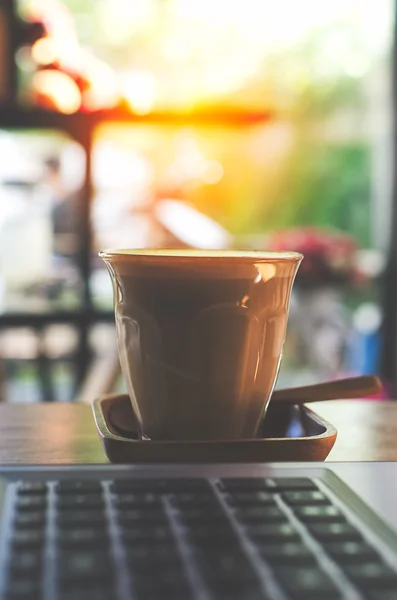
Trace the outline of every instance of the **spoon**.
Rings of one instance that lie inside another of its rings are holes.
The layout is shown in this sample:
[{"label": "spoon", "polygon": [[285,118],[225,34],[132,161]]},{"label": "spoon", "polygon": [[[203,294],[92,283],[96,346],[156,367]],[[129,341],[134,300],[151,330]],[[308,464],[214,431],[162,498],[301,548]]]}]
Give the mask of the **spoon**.
[{"label": "spoon", "polygon": [[377,394],[382,391],[382,384],[377,376],[369,375],[326,382],[318,384],[304,386],[300,387],[280,389],[273,392],[271,401],[280,404],[300,404],[319,401],[361,398],[368,396]]}]

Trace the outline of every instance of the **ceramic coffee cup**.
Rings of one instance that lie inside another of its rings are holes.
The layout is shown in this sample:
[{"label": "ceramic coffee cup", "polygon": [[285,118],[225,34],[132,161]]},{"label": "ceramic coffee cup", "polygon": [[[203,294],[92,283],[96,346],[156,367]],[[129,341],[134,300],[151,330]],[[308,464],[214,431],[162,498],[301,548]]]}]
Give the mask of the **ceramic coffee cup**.
[{"label": "ceramic coffee cup", "polygon": [[113,284],[118,347],[122,370],[133,407],[143,433],[151,439],[176,440],[187,439],[204,440],[253,438],[265,413],[275,384],[280,364],[287,323],[291,290],[302,255],[292,252],[173,250],[133,250],[113,249],[99,253],[110,273]]}]

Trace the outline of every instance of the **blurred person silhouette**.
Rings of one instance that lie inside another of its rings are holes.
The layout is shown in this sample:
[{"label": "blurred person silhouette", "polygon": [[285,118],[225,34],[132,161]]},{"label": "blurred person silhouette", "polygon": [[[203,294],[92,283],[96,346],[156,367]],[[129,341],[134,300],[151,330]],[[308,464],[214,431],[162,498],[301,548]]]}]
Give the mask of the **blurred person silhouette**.
[{"label": "blurred person silhouette", "polygon": [[76,263],[79,246],[79,233],[81,220],[79,212],[79,194],[75,191],[71,191],[66,188],[62,177],[61,162],[58,156],[50,156],[45,160],[44,165],[43,182],[49,189],[51,208],[50,212],[52,224],[53,242],[53,252],[55,256],[68,258],[74,263]]}]

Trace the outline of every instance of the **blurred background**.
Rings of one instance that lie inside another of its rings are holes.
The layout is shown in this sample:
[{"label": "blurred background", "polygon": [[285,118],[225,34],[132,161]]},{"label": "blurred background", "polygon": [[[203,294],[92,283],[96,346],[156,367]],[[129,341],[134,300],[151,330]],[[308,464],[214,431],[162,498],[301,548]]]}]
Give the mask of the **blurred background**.
[{"label": "blurred background", "polygon": [[330,4],[311,0],[232,0],[0,0],[0,365],[1,397],[12,402],[73,400],[85,384],[92,365],[113,349],[112,284],[96,252],[106,247],[178,247],[284,249],[302,251],[305,255],[295,286],[279,386],[296,385],[362,373],[380,373],[392,394],[397,392],[397,273],[395,190],[393,69],[395,4],[393,0],[334,0]]}]

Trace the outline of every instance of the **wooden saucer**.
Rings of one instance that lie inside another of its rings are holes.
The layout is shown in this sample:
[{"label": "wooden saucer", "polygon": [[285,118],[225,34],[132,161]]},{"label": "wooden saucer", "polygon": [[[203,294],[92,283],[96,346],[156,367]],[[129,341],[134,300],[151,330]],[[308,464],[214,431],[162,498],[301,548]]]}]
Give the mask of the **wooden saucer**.
[{"label": "wooden saucer", "polygon": [[235,462],[239,463],[291,461],[323,461],[327,456],[334,445],[337,433],[335,427],[304,406],[279,406],[271,404],[258,437],[254,439],[207,441],[171,441],[139,439],[137,423],[128,394],[119,395],[113,394],[100,397],[93,402],[94,418],[103,447],[110,461],[116,463],[216,463]]}]

